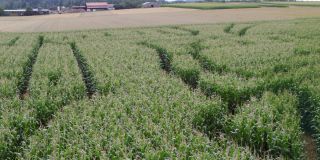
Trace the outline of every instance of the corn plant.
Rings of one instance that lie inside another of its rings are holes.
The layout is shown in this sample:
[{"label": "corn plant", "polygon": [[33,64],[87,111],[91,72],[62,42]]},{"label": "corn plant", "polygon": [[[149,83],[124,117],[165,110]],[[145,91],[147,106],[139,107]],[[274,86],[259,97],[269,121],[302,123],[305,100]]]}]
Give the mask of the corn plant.
[{"label": "corn plant", "polygon": [[232,29],[235,25],[236,24],[232,23],[228,25],[224,28],[224,32],[226,33],[230,33]]}]

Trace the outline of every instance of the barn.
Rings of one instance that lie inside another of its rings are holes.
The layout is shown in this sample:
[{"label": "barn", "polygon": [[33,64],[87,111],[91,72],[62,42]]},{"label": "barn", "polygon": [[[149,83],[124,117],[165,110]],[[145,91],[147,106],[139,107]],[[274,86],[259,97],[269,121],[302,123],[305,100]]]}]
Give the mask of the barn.
[{"label": "barn", "polygon": [[112,4],[110,4],[106,2],[90,2],[86,3],[86,10],[89,12],[97,11],[102,10],[112,10],[114,9],[114,5]]}]

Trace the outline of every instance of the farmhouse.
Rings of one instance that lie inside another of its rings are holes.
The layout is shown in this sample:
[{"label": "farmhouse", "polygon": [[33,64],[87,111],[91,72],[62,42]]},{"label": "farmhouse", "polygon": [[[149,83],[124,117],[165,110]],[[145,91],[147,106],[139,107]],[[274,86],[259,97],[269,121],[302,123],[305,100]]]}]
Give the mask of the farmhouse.
[{"label": "farmhouse", "polygon": [[106,2],[90,2],[86,3],[86,10],[89,12],[101,10],[114,10],[114,6],[113,4],[109,4]]},{"label": "farmhouse", "polygon": [[160,3],[156,2],[146,2],[142,4],[142,7],[145,8],[151,8],[160,7]]}]

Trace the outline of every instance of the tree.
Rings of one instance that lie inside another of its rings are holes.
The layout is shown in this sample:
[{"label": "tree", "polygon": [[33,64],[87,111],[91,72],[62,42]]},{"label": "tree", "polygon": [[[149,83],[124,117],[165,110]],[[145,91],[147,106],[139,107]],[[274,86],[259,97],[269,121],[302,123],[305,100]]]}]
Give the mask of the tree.
[{"label": "tree", "polygon": [[28,6],[34,8],[42,7],[43,8],[55,8],[58,6],[63,6],[70,7],[73,5],[85,5],[85,2],[91,2],[95,1],[98,2],[107,2],[113,4],[115,4],[116,9],[132,8],[136,8],[141,6],[141,4],[147,1],[152,2],[157,1],[155,0],[0,0],[0,5],[4,7],[4,8],[13,9],[25,8]]},{"label": "tree", "polygon": [[4,10],[1,6],[0,9],[0,16],[4,16]]},{"label": "tree", "polygon": [[26,9],[25,16],[28,16],[33,15],[33,9],[31,7],[27,7]]}]

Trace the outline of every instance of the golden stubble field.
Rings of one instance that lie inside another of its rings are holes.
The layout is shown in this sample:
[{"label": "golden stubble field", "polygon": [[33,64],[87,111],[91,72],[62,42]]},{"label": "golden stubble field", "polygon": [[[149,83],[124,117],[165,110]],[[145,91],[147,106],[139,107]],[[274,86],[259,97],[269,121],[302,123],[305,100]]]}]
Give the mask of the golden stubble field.
[{"label": "golden stubble field", "polygon": [[299,18],[320,17],[320,8],[304,7],[291,7],[289,8],[262,8],[240,9],[214,10],[201,10],[189,9],[167,8],[139,9],[118,10],[112,11],[107,11],[88,13],[80,13],[56,15],[39,16],[29,17],[0,17],[0,32],[37,32],[60,31],[95,29],[109,28],[128,27],[133,27],[154,26],[176,24],[193,24],[212,23],[235,22],[260,21],[267,20],[277,20]]}]

